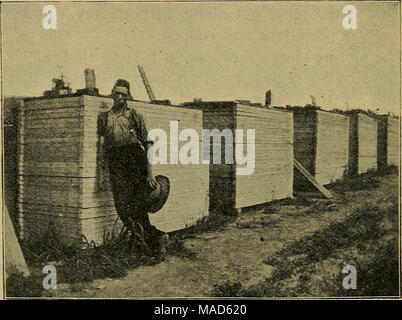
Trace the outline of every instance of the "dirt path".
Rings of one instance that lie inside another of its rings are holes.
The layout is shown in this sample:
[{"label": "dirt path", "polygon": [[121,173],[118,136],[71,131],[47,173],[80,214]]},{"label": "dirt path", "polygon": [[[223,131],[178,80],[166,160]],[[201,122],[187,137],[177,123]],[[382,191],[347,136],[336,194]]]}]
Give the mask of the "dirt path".
[{"label": "dirt path", "polygon": [[195,258],[185,258],[173,256],[168,256],[164,262],[151,266],[142,266],[130,271],[125,278],[117,279],[101,279],[78,287],[60,283],[57,290],[57,296],[94,297],[112,297],[116,298],[137,297],[210,297],[213,293],[214,285],[220,284],[227,280],[240,281],[246,286],[257,283],[270,275],[271,267],[263,263],[264,259],[273,254],[288,244],[327,226],[332,222],[344,220],[354,207],[358,206],[367,199],[380,203],[392,193],[397,193],[398,180],[396,175],[381,177],[381,185],[379,189],[349,192],[345,195],[348,201],[343,201],[339,197],[334,201],[335,205],[322,201],[317,202],[314,209],[314,205],[301,206],[289,205],[279,206],[274,214],[263,214],[260,210],[249,210],[243,213],[237,221],[231,224],[223,231],[199,234],[184,241],[185,247],[197,253]]}]

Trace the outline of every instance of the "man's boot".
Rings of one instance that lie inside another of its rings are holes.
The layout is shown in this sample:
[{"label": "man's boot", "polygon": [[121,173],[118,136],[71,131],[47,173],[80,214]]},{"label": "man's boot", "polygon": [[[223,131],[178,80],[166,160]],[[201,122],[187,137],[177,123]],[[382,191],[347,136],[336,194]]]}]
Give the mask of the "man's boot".
[{"label": "man's boot", "polygon": [[166,254],[167,248],[169,244],[169,236],[167,233],[163,233],[159,235],[158,242],[157,252],[157,256],[160,260],[164,260]]}]

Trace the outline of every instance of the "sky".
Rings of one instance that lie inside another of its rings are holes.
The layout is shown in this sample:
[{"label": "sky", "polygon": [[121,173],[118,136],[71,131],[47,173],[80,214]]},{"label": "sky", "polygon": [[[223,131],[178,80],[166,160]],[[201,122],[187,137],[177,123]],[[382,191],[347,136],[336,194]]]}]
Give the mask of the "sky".
[{"label": "sky", "polygon": [[[264,103],[266,89],[272,90],[272,105],[304,105],[311,102],[311,95],[315,96],[318,104],[325,109],[337,108],[341,109],[356,108],[376,110],[381,113],[392,112],[399,115],[400,105],[400,34],[399,3],[349,2],[261,2],[165,3],[53,3],[57,10],[57,30],[45,30],[42,26],[43,6],[50,3],[2,4],[3,36],[3,95],[40,96],[52,86],[51,79],[62,74],[74,90],[85,87],[84,68],[95,69],[97,86],[102,94],[109,94],[116,79],[123,78],[130,81],[134,98],[140,100],[149,100],[136,65],[142,64],[157,99],[169,99],[175,104],[200,98],[205,101],[220,100],[247,100]],[[341,13],[345,4],[354,4],[357,10],[357,30],[345,30],[341,24],[345,14]]]}]

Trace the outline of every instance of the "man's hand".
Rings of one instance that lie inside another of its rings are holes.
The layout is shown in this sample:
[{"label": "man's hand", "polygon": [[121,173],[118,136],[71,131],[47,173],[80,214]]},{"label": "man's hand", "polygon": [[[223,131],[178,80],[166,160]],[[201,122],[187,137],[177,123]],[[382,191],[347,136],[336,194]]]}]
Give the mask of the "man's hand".
[{"label": "man's hand", "polygon": [[147,183],[153,190],[156,189],[157,185],[157,183],[153,176],[151,175],[150,174],[147,178]]}]

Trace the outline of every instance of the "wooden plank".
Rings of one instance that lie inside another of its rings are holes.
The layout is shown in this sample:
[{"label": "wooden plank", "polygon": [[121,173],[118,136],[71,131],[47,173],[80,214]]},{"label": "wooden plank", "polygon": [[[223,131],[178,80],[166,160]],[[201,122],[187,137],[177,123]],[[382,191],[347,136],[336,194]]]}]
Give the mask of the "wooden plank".
[{"label": "wooden plank", "polygon": [[24,102],[27,111],[35,110],[52,109],[56,109],[69,108],[79,106],[81,106],[83,101],[81,96],[77,96],[79,97],[64,97],[48,99],[35,99],[25,100]]},{"label": "wooden plank", "polygon": [[315,179],[302,165],[302,164],[295,159],[294,160],[294,165],[297,170],[306,177],[309,182],[315,187],[327,198],[333,198],[333,197],[332,193],[319,183],[315,180]]},{"label": "wooden plank", "polygon": [[23,254],[18,240],[11,220],[10,216],[8,212],[7,207],[5,207],[5,223],[4,232],[5,246],[4,244],[5,252],[4,258],[5,260],[5,277],[7,280],[8,274],[9,276],[14,267],[15,268],[26,276],[30,276],[30,273]]}]

